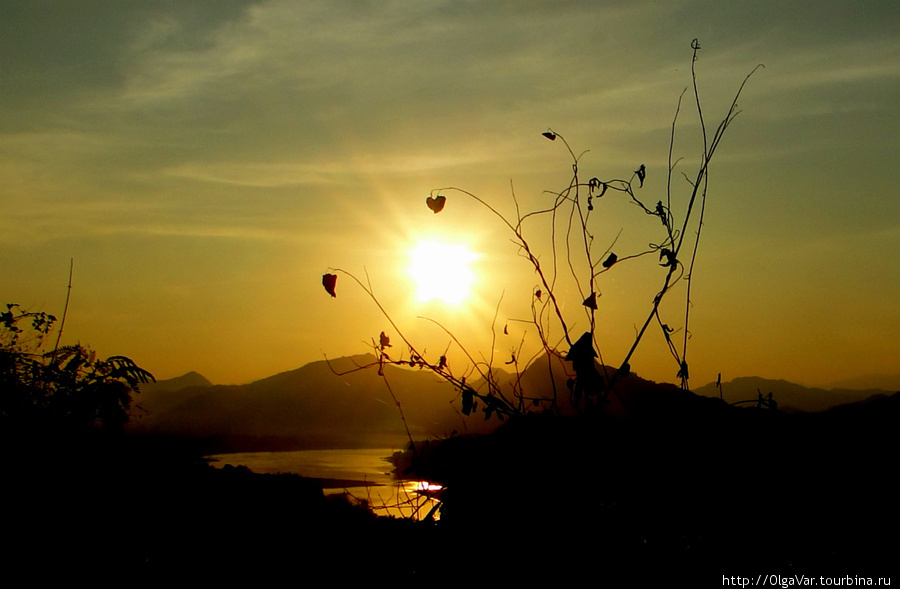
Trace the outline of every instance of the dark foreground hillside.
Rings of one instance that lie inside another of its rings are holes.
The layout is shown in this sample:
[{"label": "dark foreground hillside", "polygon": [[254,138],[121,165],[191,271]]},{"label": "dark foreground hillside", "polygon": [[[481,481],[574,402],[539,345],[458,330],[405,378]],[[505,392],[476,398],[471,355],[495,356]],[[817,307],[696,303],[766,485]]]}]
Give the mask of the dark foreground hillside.
[{"label": "dark foreground hillside", "polygon": [[262,475],[240,468],[213,469],[180,443],[127,437],[114,441],[103,438],[71,440],[64,446],[20,448],[5,439],[2,470],[0,579],[19,579],[19,586],[49,586],[56,582],[88,581],[94,587],[168,586],[172,582],[218,583],[253,582],[255,586],[269,586],[289,573],[292,583],[356,581],[384,568],[386,559],[396,555],[393,547],[416,536],[414,522],[376,518],[370,511],[340,499],[325,497],[317,481],[294,475]]},{"label": "dark foreground hillside", "polygon": [[199,454],[146,437],[57,443],[4,436],[2,472],[2,577],[24,574],[30,581],[87,579],[102,585],[130,586],[186,580],[249,582],[267,587],[272,579],[303,586],[309,582],[416,581],[447,584],[480,580],[545,582],[660,581],[688,574],[692,586],[721,586],[723,576],[756,574],[890,576],[898,548],[896,456],[900,394],[813,414],[790,414],[768,409],[741,409],[665,387],[628,393],[629,412],[564,418],[536,415],[510,422],[490,436],[456,438],[420,446],[397,461],[402,469],[445,483],[443,518],[436,524],[377,518],[364,509],[324,497],[315,481],[287,475],[258,475],[242,469],[215,470],[193,458]]},{"label": "dark foreground hillside", "polygon": [[890,576],[898,564],[898,485],[896,477],[900,393],[815,414],[790,414],[763,408],[736,409],[721,401],[663,388],[650,388],[627,398],[632,410],[629,417],[586,416],[565,419],[531,416],[480,439],[458,439],[420,449],[420,467],[408,452],[402,465],[446,485],[443,524],[458,551],[458,558],[483,575],[512,570],[526,578],[578,578],[585,571],[598,578],[666,580],[685,573],[700,586],[720,586],[723,576],[760,574]]}]

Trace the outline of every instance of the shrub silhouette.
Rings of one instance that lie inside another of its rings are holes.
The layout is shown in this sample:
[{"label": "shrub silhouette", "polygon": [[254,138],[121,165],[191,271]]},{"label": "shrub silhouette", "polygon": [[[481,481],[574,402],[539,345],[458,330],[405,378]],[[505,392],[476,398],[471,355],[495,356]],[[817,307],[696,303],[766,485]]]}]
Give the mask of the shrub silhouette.
[{"label": "shrub silhouette", "polygon": [[131,359],[124,356],[113,356],[100,360],[94,351],[79,344],[44,350],[44,344],[56,320],[55,316],[42,312],[27,312],[11,302],[0,316],[0,414],[5,432],[20,431],[80,432],[92,428],[120,430],[128,420],[133,394],[139,392],[139,384],[154,381],[152,374],[136,365]]},{"label": "shrub silhouette", "polygon": [[[584,180],[579,167],[580,158],[561,134],[549,128],[542,136],[566,149],[572,162],[572,175],[567,186],[559,192],[546,191],[553,197],[553,204],[544,209],[522,213],[513,191],[516,215],[512,220],[474,193],[454,186],[433,190],[425,200],[427,208],[436,215],[449,206],[451,194],[477,201],[509,230],[521,256],[529,262],[537,277],[530,308],[530,319],[522,320],[537,332],[539,350],[530,358],[522,358],[524,340],[506,364],[516,371],[511,387],[501,386],[492,355],[479,362],[448,328],[427,317],[443,331],[470,362],[462,373],[451,370],[445,353],[438,358],[427,357],[406,337],[377,298],[370,283],[345,270],[331,267],[322,279],[326,289],[334,298],[338,274],[347,276],[368,294],[405,346],[398,354],[386,346],[384,337],[371,340],[379,368],[388,363],[428,369],[460,390],[461,412],[467,415],[479,409],[488,417],[501,418],[549,409],[557,413],[564,410],[553,374],[567,374],[568,408],[583,411],[606,407],[610,395],[619,396],[615,385],[630,372],[630,361],[652,324],[656,323],[676,365],[675,374],[684,390],[689,388],[688,348],[692,282],[706,204],[709,166],[729,125],[739,113],[736,102],[756,67],[744,78],[724,118],[710,135],[707,128],[695,72],[700,46],[696,38],[691,45],[691,93],[699,126],[700,157],[695,169],[683,175],[687,188],[687,201],[680,213],[676,211],[673,181],[680,159],[674,159],[676,132],[687,88],[679,95],[672,123],[665,194],[654,203],[640,194],[648,175],[644,163],[622,178]],[[615,369],[606,366],[595,326],[601,277],[640,257],[656,256],[662,274],[661,285],[622,362]],[[645,250],[628,253],[612,251],[616,238],[605,241],[611,244],[604,249],[593,227],[603,201],[619,196],[626,197],[640,214],[658,218],[658,235]],[[521,369],[545,355],[550,376],[548,390],[525,391],[521,384]],[[577,317],[567,316],[559,295],[563,282],[573,286],[583,301],[580,311],[588,328],[581,336],[572,333]],[[678,328],[673,320],[663,320],[661,304],[679,283],[685,283],[683,320]],[[550,219],[550,256],[542,256],[524,232],[536,221]],[[675,339],[680,330],[681,342]]]}]

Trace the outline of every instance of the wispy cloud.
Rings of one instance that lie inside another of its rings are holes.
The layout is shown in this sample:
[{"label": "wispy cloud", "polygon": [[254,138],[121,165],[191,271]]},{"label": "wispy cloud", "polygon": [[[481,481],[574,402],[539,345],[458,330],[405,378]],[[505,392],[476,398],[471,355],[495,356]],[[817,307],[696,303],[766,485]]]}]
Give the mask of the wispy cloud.
[{"label": "wispy cloud", "polygon": [[[85,3],[0,3],[0,196],[3,206],[0,258],[5,267],[24,268],[8,280],[23,284],[36,280],[18,260],[23,250],[33,247],[35,264],[50,265],[78,254],[106,260],[136,282],[123,290],[156,293],[158,284],[181,284],[191,293],[205,290],[191,281],[216,269],[225,293],[247,287],[238,274],[261,263],[315,277],[335,257],[392,247],[414,232],[475,230],[472,219],[451,220],[455,206],[437,218],[415,216],[407,210],[436,186],[465,185],[507,203],[512,179],[523,200],[567,181],[570,168],[564,148],[539,136],[548,126],[563,134],[584,157],[584,173],[627,173],[643,161],[649,168],[647,192],[663,190],[669,133],[679,92],[690,84],[690,41],[697,36],[702,46],[697,71],[708,124],[717,123],[744,77],[760,62],[765,65],[746,87],[739,116],[716,162],[713,187],[723,193],[711,207],[717,226],[753,244],[721,263],[749,267],[769,247],[798,247],[820,232],[852,239],[854,256],[894,246],[898,136],[895,104],[900,86],[900,6],[890,2],[825,2],[821,0],[730,2],[710,0],[461,2],[456,0],[296,2],[292,0],[223,0],[213,3],[100,1]],[[696,157],[689,141],[699,138],[694,109],[686,104],[681,114],[684,157]],[[154,268],[153,280],[134,270],[137,260]],[[216,257],[224,244],[243,266]],[[188,244],[193,254],[181,257],[178,248]],[[620,221],[602,216],[603,227]],[[307,329],[323,328],[313,317]]]}]

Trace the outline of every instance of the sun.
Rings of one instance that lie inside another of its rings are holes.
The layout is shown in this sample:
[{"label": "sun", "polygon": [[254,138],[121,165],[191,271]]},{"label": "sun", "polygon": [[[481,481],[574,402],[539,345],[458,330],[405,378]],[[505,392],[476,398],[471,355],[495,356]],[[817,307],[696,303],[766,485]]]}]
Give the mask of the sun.
[{"label": "sun", "polygon": [[464,245],[433,241],[421,241],[410,252],[409,273],[416,287],[416,299],[420,302],[438,301],[453,306],[461,305],[469,299],[475,279],[475,275],[470,266],[480,256]]}]

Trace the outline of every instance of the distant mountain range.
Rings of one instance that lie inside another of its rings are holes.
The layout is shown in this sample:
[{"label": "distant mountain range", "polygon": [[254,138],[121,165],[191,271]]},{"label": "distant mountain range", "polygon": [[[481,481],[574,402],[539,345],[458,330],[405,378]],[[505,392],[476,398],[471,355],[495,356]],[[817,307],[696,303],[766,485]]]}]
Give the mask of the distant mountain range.
[{"label": "distant mountain range", "polygon": [[[758,377],[740,377],[722,384],[721,397],[730,404],[757,400],[760,394],[766,397],[771,393],[779,408],[788,411],[819,412],[835,406],[864,401],[872,397],[890,395],[900,389],[890,390],[875,388],[862,389],[840,388],[825,389],[807,387],[784,380],[767,379]],[[720,394],[716,382],[694,389],[695,394],[718,398]]]},{"label": "distant mountain range", "polygon": [[[244,385],[213,385],[197,372],[143,386],[136,398],[129,430],[134,433],[185,437],[204,440],[212,451],[235,451],[375,447],[406,447],[410,437],[416,440],[448,436],[455,433],[486,433],[500,424],[496,419],[485,421],[481,413],[463,417],[457,390],[427,370],[385,366],[383,379],[375,367],[360,369],[376,362],[371,354],[317,362]],[[881,389],[854,390],[809,388],[782,380],[743,377],[722,384],[722,399],[731,404],[772,394],[781,410],[814,412],[895,392]],[[659,399],[659,393],[675,400],[694,396],[671,385],[659,384],[631,375],[619,383],[616,397],[611,398],[613,411],[639,411],[644,398]],[[547,390],[551,383],[546,358],[532,364],[520,377],[526,391]],[[565,373],[560,365],[553,369],[553,380],[563,404],[568,395]],[[719,398],[719,390],[714,382],[694,390],[694,395]],[[497,379],[501,382],[515,378],[498,370]]]},{"label": "distant mountain range", "polygon": [[473,416],[465,419],[455,410],[457,393],[452,387],[428,371],[385,366],[383,379],[375,367],[357,369],[376,362],[371,354],[310,363],[300,368],[244,385],[213,385],[196,373],[144,386],[136,397],[129,432],[205,439],[217,450],[264,450],[314,448],[405,447],[409,442],[406,427],[414,439],[449,435],[453,432],[485,431],[483,419]]}]

